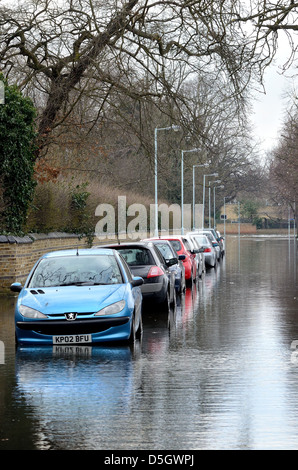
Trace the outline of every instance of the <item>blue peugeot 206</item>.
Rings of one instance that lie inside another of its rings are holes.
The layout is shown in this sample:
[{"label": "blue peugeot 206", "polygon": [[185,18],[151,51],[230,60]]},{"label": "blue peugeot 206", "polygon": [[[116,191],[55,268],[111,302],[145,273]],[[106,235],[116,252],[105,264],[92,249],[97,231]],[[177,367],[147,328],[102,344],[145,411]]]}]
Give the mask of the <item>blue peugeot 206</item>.
[{"label": "blue peugeot 206", "polygon": [[133,342],[142,332],[142,296],[140,287],[144,281],[141,277],[133,277],[128,266],[119,253],[112,249],[91,249],[65,250],[48,253],[41,257],[31,271],[23,288],[20,283],[11,284],[11,290],[19,293],[15,311],[15,327],[17,344],[24,345],[28,344],[67,345],[87,343],[92,344],[111,341],[126,341]]}]

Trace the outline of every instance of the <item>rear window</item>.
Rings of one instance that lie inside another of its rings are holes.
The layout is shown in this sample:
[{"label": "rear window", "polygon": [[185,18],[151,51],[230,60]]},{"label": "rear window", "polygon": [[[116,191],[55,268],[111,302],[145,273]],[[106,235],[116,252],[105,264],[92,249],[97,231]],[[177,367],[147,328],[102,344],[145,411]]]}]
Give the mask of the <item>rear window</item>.
[{"label": "rear window", "polygon": [[203,236],[204,237],[195,236],[195,238],[198,242],[201,245],[208,244],[208,240],[207,237]]},{"label": "rear window", "polygon": [[177,252],[182,250],[182,248],[181,244],[179,240],[169,240],[172,246],[175,250]]},{"label": "rear window", "polygon": [[210,242],[214,241],[214,238],[212,234],[210,233],[208,233],[206,234],[207,238],[211,241]]},{"label": "rear window", "polygon": [[118,250],[121,254],[129,266],[150,265],[156,264],[155,263],[153,257],[151,253],[148,249],[140,247],[133,247],[129,248],[118,248]]}]

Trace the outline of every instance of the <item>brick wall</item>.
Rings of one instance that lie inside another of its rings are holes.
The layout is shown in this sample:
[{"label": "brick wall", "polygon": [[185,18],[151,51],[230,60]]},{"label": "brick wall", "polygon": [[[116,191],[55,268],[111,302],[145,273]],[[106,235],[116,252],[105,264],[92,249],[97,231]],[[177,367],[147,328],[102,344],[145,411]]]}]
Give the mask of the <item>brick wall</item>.
[{"label": "brick wall", "polygon": [[[41,257],[44,253],[57,250],[76,248],[78,247],[85,248],[87,247],[85,238],[80,240],[76,234],[56,233],[46,234],[30,234],[30,236],[20,237],[0,235],[0,292],[8,292],[10,285],[14,282],[19,282],[23,283],[37,260]],[[256,233],[256,228],[250,224],[241,224],[241,233]],[[226,225],[226,234],[238,233],[238,224],[232,224],[230,223]],[[224,229],[223,224],[219,224],[217,228],[223,236]]]},{"label": "brick wall", "polygon": [[77,235],[58,233],[52,233],[50,234],[32,234],[26,237],[0,236],[0,291],[5,292],[9,289],[10,285],[14,282],[19,282],[23,283],[36,261],[45,253],[52,251],[79,247],[83,248],[87,247],[85,238],[80,240]]}]

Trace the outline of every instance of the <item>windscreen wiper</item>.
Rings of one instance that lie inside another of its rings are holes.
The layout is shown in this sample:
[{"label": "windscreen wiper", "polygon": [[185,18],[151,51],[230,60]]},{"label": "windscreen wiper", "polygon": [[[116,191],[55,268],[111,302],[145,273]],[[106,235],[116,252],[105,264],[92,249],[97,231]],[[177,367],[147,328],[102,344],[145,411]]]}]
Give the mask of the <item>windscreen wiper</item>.
[{"label": "windscreen wiper", "polygon": [[62,286],[84,286],[103,285],[107,285],[107,283],[101,283],[89,281],[72,281],[74,282],[64,283],[59,285],[59,287]]}]

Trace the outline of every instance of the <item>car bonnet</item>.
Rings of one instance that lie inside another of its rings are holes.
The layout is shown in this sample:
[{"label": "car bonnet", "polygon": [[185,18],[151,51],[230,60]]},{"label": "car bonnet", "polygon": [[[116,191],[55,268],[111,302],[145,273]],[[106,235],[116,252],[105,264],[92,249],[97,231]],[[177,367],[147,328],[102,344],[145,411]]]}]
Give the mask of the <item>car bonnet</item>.
[{"label": "car bonnet", "polygon": [[23,289],[19,296],[18,303],[35,309],[45,314],[55,314],[69,312],[87,313],[96,312],[102,308],[115,302],[122,300],[125,296],[127,285],[123,284],[114,284],[110,285],[92,286],[50,287],[37,289],[27,288]]}]

